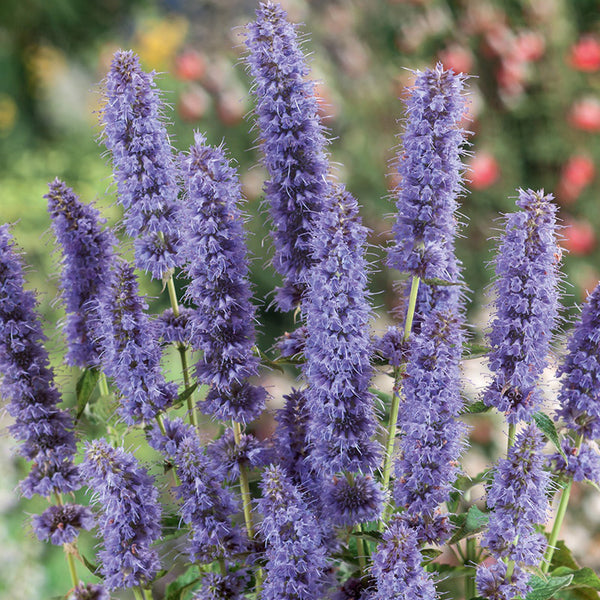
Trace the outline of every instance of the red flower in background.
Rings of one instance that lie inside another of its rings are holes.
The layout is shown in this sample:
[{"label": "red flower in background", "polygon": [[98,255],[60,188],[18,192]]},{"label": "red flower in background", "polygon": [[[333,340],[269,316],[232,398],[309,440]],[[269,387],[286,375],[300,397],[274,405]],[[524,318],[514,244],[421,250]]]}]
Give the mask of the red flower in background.
[{"label": "red flower in background", "polygon": [[481,152],[474,155],[468,164],[467,177],[466,177],[468,185],[473,189],[479,190],[488,188],[499,179],[500,171],[499,166],[494,156],[487,152]]},{"label": "red flower in background", "polygon": [[187,50],[175,58],[175,74],[178,79],[186,81],[196,81],[202,78],[206,70],[206,63],[203,55],[196,51],[192,50]]},{"label": "red flower in background", "polygon": [[456,73],[471,73],[473,66],[473,56],[470,50],[462,46],[456,44],[452,44],[439,53],[439,59],[442,63],[445,69],[451,69]]},{"label": "red flower in background", "polygon": [[576,102],[572,107],[569,116],[569,122],[579,129],[590,132],[600,132],[600,101],[596,98],[585,98]]},{"label": "red flower in background", "polygon": [[577,70],[585,72],[594,72],[600,69],[600,42],[597,38],[588,35],[581,38],[571,49],[569,62]]},{"label": "red flower in background", "polygon": [[596,172],[594,163],[588,156],[582,155],[573,155],[563,167],[557,190],[558,199],[564,202],[572,202],[580,195],[584,188],[588,186],[594,179]]},{"label": "red flower in background", "polygon": [[524,30],[518,34],[516,41],[516,53],[521,60],[533,62],[539,60],[543,55],[545,51],[545,40],[542,34],[538,32],[530,30]]},{"label": "red flower in background", "polygon": [[583,220],[567,219],[565,228],[563,234],[563,239],[560,244],[571,253],[575,255],[584,255],[588,254],[594,249],[596,241],[594,230],[590,223]]}]

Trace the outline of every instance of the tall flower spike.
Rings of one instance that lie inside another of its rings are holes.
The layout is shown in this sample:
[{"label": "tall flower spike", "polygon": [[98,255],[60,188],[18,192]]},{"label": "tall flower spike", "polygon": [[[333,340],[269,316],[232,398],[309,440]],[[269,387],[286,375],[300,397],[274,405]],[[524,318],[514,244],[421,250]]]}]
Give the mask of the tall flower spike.
[{"label": "tall flower spike", "polygon": [[305,284],[304,280],[313,261],[310,250],[311,234],[316,216],[323,210],[326,201],[328,164],[326,153],[327,142],[318,115],[318,104],[313,82],[307,79],[309,72],[297,38],[296,27],[286,20],[287,15],[278,3],[264,2],[259,5],[256,21],[248,25],[246,45],[250,51],[246,61],[255,84],[253,90],[257,101],[256,112],[265,164],[270,177],[265,186],[266,198],[274,228],[272,235],[275,249],[274,266],[285,282],[275,297],[278,308],[283,311],[293,310],[299,303]]},{"label": "tall flower spike", "polygon": [[213,386],[201,406],[202,410],[221,419],[242,422],[252,421],[262,412],[266,395],[264,388],[251,385],[246,379],[257,374],[259,361],[253,353],[255,338],[254,322],[255,310],[250,301],[251,291],[248,276],[248,263],[242,212],[237,206],[241,199],[241,189],[237,173],[229,164],[223,149],[208,146],[203,135],[197,133],[189,155],[182,157],[181,166],[185,183],[186,201],[181,212],[183,236],[181,255],[186,263],[185,269],[190,279],[187,295],[197,308],[189,314],[192,348],[204,351],[195,369],[200,382]]},{"label": "tall flower spike", "polygon": [[260,525],[261,534],[265,541],[266,573],[261,597],[265,600],[317,600],[321,598],[324,590],[326,563],[326,558],[318,522],[306,504],[306,501],[280,466],[271,466],[264,472],[261,484],[262,496],[258,503],[258,510],[264,517]]},{"label": "tall flower spike", "polygon": [[195,430],[180,420],[171,421],[165,420],[166,435],[160,434],[155,425],[152,445],[165,454],[174,465],[180,484],[176,489],[176,495],[181,504],[179,511],[183,520],[190,528],[187,552],[192,562],[198,561],[204,563],[227,558],[244,550],[246,543],[244,535],[238,526],[232,524],[231,517],[240,509],[231,491],[221,486],[226,474],[224,466],[217,465],[207,456]]},{"label": "tall flower spike", "polygon": [[[494,480],[488,492],[487,504],[491,512],[488,526],[481,543],[498,562],[492,566],[480,565],[477,574],[477,581],[480,591],[488,593],[487,597],[502,600],[511,600],[518,596],[525,597],[528,590],[525,568],[539,565],[546,545],[546,537],[536,532],[536,526],[546,523],[549,507],[547,493],[550,473],[544,470],[544,457],[542,453],[544,441],[535,424],[530,424],[517,435],[515,443],[510,449],[506,459],[500,459],[494,475]],[[514,561],[515,567],[511,579],[506,580],[506,567],[501,559]]]},{"label": "tall flower spike", "polygon": [[464,337],[461,327],[461,319],[450,312],[438,311],[425,316],[420,332],[411,337],[406,376],[403,385],[403,401],[400,406],[399,421],[403,430],[400,440],[400,455],[395,464],[396,477],[394,491],[397,506],[404,508],[403,517],[416,529],[418,540],[439,543],[448,531],[448,521],[438,513],[439,506],[448,499],[459,470],[459,459],[464,446],[465,426],[458,418],[463,406],[461,391],[460,362]]},{"label": "tall flower spike", "polygon": [[321,215],[313,240],[313,257],[316,263],[310,273],[303,309],[307,330],[304,372],[309,385],[306,394],[312,418],[310,427],[311,459],[314,467],[322,473],[331,475],[339,471],[371,473],[379,463],[380,447],[371,439],[377,428],[373,396],[369,390],[373,370],[370,363],[371,347],[369,324],[371,309],[367,300],[367,266],[364,254],[366,231],[359,219],[357,201],[339,185],[330,198],[331,209]]},{"label": "tall flower spike", "polygon": [[21,490],[28,499],[35,494],[49,496],[53,493],[67,493],[78,489],[81,485],[78,470],[73,463],[76,447],[72,420],[68,413],[58,408],[61,399],[55,383],[47,352],[43,346],[44,336],[41,325],[35,311],[36,303],[33,293],[24,290],[23,268],[7,226],[0,226],[0,389],[2,396],[8,400],[7,410],[15,421],[9,428],[13,436],[22,443],[19,449],[20,454],[34,463],[29,475],[21,482]]},{"label": "tall flower spike", "polygon": [[113,286],[102,299],[100,306],[103,352],[102,361],[106,374],[113,378],[121,394],[119,414],[129,426],[143,420],[150,421],[167,408],[177,395],[176,385],[166,382],[160,368],[161,351],[154,334],[156,330],[143,310],[148,307],[145,302],[138,294],[137,281],[132,267],[123,261],[115,267]]},{"label": "tall flower spike", "polygon": [[98,554],[101,563],[100,570],[105,580],[106,587],[110,590],[148,585],[154,578],[160,567],[157,551],[150,547],[161,535],[161,510],[156,489],[152,478],[138,463],[134,456],[120,448],[114,449],[104,440],[95,440],[86,446],[86,454],[81,469],[100,509],[98,523],[103,542],[103,548]]},{"label": "tall flower spike", "polygon": [[589,440],[600,438],[600,283],[588,297],[582,311],[581,318],[575,327],[568,343],[568,352],[559,370],[559,374],[562,378],[559,396],[560,407],[557,416],[563,419],[567,427]]},{"label": "tall flower spike", "polygon": [[544,195],[543,191],[519,190],[517,206],[523,210],[507,215],[505,232],[500,242],[496,259],[495,312],[489,336],[491,349],[489,366],[494,377],[483,398],[486,404],[506,413],[509,424],[522,420],[529,421],[543,399],[537,383],[546,365],[552,333],[558,319],[558,290],[560,253],[556,239],[556,208],[550,195]]},{"label": "tall flower spike", "polygon": [[177,265],[176,257],[179,240],[176,215],[177,203],[176,165],[164,123],[161,116],[162,104],[153,79],[154,74],[145,72],[141,69],[138,57],[131,51],[117,51],[105,81],[106,102],[102,114],[103,140],[112,157],[119,201],[126,210],[124,221],[127,234],[135,239],[135,261],[138,268],[149,271],[154,278],[160,279]]},{"label": "tall flower spike", "polygon": [[389,524],[387,529],[383,534],[383,539],[373,556],[372,574],[375,581],[375,590],[367,596],[368,600],[388,600],[392,598],[398,600],[433,600],[437,598],[435,586],[430,576],[421,565],[422,559],[419,549],[419,543],[415,531],[407,525],[401,517],[396,516]]},{"label": "tall flower spike", "polygon": [[99,297],[106,289],[110,281],[110,266],[113,256],[112,247],[117,241],[108,230],[101,230],[102,221],[99,211],[91,205],[83,204],[75,193],[61,181],[56,179],[49,186],[49,192],[45,197],[48,202],[48,210],[53,222],[53,228],[57,239],[63,249],[61,289],[63,299],[66,305],[67,318],[65,330],[68,347],[66,358],[68,364],[82,367],[99,366],[101,348],[97,333],[98,309]]},{"label": "tall flower spike", "polygon": [[393,228],[394,244],[389,252],[388,265],[402,272],[427,279],[437,278],[454,282],[458,281],[458,264],[454,254],[454,243],[457,227],[456,211],[458,207],[457,198],[462,190],[462,164],[460,158],[464,153],[465,131],[459,126],[465,112],[464,77],[445,70],[439,63],[435,68],[416,73],[417,77],[406,103],[407,120],[397,167],[401,180],[395,192],[397,196],[397,219]]}]

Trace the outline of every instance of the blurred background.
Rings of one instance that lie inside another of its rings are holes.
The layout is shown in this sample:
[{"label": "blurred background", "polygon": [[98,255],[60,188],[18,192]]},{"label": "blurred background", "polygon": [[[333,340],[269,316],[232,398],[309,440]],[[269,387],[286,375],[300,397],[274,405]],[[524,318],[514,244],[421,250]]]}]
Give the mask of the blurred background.
[{"label": "blurred background", "polygon": [[[383,316],[394,304],[393,277],[380,263],[391,230],[393,205],[389,192],[397,182],[389,167],[402,125],[404,88],[412,82],[411,69],[423,69],[440,61],[447,67],[473,76],[469,81],[470,107],[464,126],[472,132],[466,189],[461,211],[465,225],[458,249],[471,291],[470,316],[478,322],[485,311],[491,242],[497,231],[497,214],[513,210],[517,188],[543,188],[556,196],[563,225],[566,315],[570,314],[600,279],[600,176],[600,0],[282,0],[292,21],[301,22],[324,121],[329,130],[331,156],[337,175],[360,201],[364,219],[371,231],[374,301]],[[267,308],[276,279],[271,267],[264,267],[269,255],[262,198],[264,174],[256,148],[256,131],[252,129],[250,83],[243,65],[243,26],[254,17],[255,0],[1,0],[0,15],[0,222],[14,222],[13,234],[27,255],[29,285],[39,290],[42,313],[51,324],[64,314],[57,301],[56,261],[43,195],[54,176],[62,178],[87,201],[96,201],[112,225],[120,219],[107,159],[97,141],[101,82],[116,48],[131,48],[139,54],[146,70],[157,70],[174,147],[183,152],[191,142],[194,129],[202,130],[215,145],[224,140],[239,167],[247,200],[254,263],[253,280],[260,308],[261,344],[266,348],[293,323]],[[0,462],[0,539],[0,561],[0,598],[45,598],[65,592],[63,557],[33,540],[14,491],[23,464],[9,458]],[[50,346],[61,381],[70,381],[73,375],[60,366],[61,338],[49,324]],[[600,506],[583,491],[580,506],[597,531]],[[154,298],[154,311],[167,306],[159,288],[144,280],[144,291]],[[1,454],[10,457],[10,441],[0,437]],[[480,426],[481,446],[494,443]],[[38,511],[33,501],[25,509]]]}]

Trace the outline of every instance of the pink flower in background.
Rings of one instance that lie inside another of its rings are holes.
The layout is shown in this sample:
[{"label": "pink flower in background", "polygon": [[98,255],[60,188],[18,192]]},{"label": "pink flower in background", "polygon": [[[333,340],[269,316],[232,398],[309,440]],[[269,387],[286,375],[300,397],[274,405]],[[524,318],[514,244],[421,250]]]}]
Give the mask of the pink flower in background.
[{"label": "pink flower in background", "polygon": [[467,181],[470,188],[478,190],[486,189],[495,183],[499,177],[500,173],[499,166],[494,156],[488,152],[484,151],[475,154],[468,164],[468,170]]},{"label": "pink flower in background", "polygon": [[581,38],[571,49],[569,60],[571,66],[580,71],[587,72],[594,72],[600,70],[600,42],[596,37],[588,35]]},{"label": "pink flower in background", "polygon": [[569,120],[572,125],[581,130],[595,133],[600,132],[600,102],[597,98],[589,97],[578,101],[573,105],[569,114]]},{"label": "pink flower in background", "polygon": [[469,49],[456,44],[452,44],[439,53],[439,59],[442,63],[445,69],[452,69],[456,74],[463,73],[467,74],[472,72],[473,66],[473,55]]},{"label": "pink flower in background", "polygon": [[587,255],[594,249],[596,242],[594,230],[591,224],[587,221],[574,219],[567,219],[565,228],[563,232],[563,238],[561,245],[572,254],[577,255]]},{"label": "pink flower in background", "polygon": [[593,180],[596,174],[596,170],[593,160],[589,157],[585,155],[574,155],[567,161],[563,167],[557,190],[558,199],[563,202],[573,202],[581,193]]},{"label": "pink flower in background", "polygon": [[524,30],[518,34],[516,41],[516,53],[522,60],[531,62],[539,60],[544,55],[545,49],[545,39],[541,33],[530,30]]},{"label": "pink flower in background", "polygon": [[206,62],[204,56],[200,53],[194,50],[186,50],[175,59],[175,74],[178,79],[186,81],[198,81],[203,77],[206,71]]}]

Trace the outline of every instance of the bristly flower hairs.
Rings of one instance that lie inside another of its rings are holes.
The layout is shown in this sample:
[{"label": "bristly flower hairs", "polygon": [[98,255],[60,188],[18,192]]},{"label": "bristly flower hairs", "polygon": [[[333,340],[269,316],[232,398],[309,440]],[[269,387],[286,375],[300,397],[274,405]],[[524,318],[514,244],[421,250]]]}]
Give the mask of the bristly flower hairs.
[{"label": "bristly flower hairs", "polygon": [[[398,322],[382,336],[375,335],[366,254],[369,231],[362,225],[358,200],[329,171],[327,138],[298,31],[279,4],[262,1],[246,31],[246,65],[252,80],[255,124],[266,171],[265,210],[271,216],[272,264],[284,283],[275,292],[275,309],[294,312],[299,326],[270,349],[257,348],[258,314],[251,284],[241,180],[224,144],[216,146],[198,131],[188,152],[174,153],[158,88],[133,51],[117,51],[106,79],[101,138],[109,152],[118,199],[124,210],[122,224],[111,230],[97,209],[56,178],[45,197],[61,258],[60,296],[65,308],[66,365],[79,371],[75,408],[61,400],[72,396],[71,382],[55,383],[34,293],[27,290],[24,259],[17,246],[18,226],[0,225],[0,387],[19,454],[32,465],[19,487],[25,499],[39,494],[49,502],[30,522],[38,539],[64,549],[70,581],[61,592],[70,600],[109,600],[111,594],[142,600],[403,600],[448,598],[474,600],[570,600],[592,597],[600,587],[600,577],[577,563],[560,537],[574,482],[600,483],[600,455],[595,440],[600,434],[600,286],[590,294],[562,352],[554,345],[561,277],[555,203],[545,191],[519,190],[515,210],[505,216],[494,262],[493,315],[488,333],[490,382],[475,398],[465,395],[462,365],[473,357],[466,333],[467,288],[455,250],[468,133],[463,127],[469,79],[437,65],[415,73],[415,84],[408,90],[396,163],[399,184],[393,193],[396,210],[386,265],[400,272]],[[509,435],[506,451],[480,473],[471,472],[463,459],[469,430],[463,417],[496,410]],[[163,281],[171,308],[153,316],[138,284],[147,275]],[[541,379],[552,351],[559,355],[557,407],[551,415],[543,412],[550,401]],[[269,396],[264,371],[275,366],[289,375],[289,390]],[[178,376],[164,368],[164,350],[174,344],[182,365]],[[390,392],[374,387],[377,373],[390,375]]]}]

